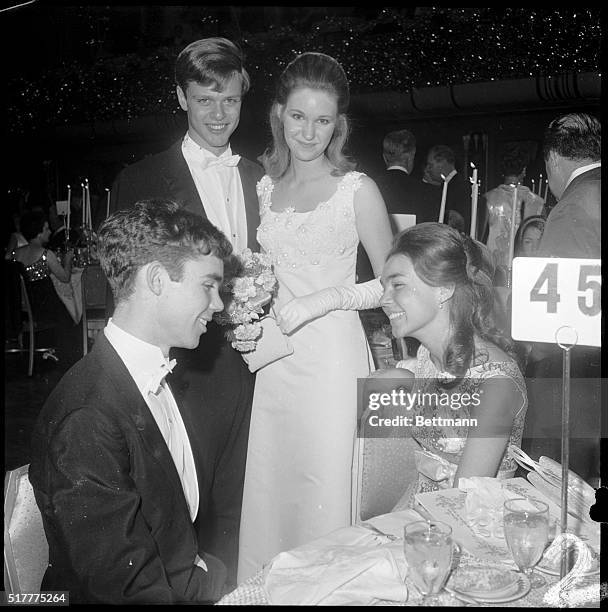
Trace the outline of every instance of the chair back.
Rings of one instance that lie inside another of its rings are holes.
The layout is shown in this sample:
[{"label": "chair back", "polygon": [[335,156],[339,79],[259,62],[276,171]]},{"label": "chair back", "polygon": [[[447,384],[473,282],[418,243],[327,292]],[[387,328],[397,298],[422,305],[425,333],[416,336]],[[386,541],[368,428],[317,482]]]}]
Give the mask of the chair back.
[{"label": "chair back", "polygon": [[[352,523],[356,524],[376,516],[390,512],[408,488],[417,478],[417,472],[414,451],[421,448],[408,434],[403,437],[367,437],[357,437],[356,441],[352,483],[353,498],[352,503]],[[363,418],[367,418],[365,412]]]},{"label": "chair back", "polygon": [[106,300],[106,278],[100,266],[87,266],[83,269],[82,278],[83,300],[83,308],[105,308]]},{"label": "chair back", "polygon": [[19,337],[22,332],[22,281],[18,262],[5,260],[3,263],[3,279],[5,310],[5,340],[13,340]]},{"label": "chair back", "polygon": [[41,514],[36,503],[33,489],[28,478],[29,464],[6,473],[4,497],[4,560],[5,590],[14,593],[40,592],[44,574],[48,565],[48,545],[45,534]]}]

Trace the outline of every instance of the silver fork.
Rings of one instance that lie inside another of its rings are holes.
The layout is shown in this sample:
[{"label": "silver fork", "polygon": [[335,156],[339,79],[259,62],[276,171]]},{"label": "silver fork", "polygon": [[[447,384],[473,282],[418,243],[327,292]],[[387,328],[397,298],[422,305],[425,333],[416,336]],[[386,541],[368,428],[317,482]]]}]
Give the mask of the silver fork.
[{"label": "silver fork", "polygon": [[370,523],[364,522],[360,525],[372,531],[381,536],[383,536],[387,538],[391,541],[395,541],[401,539],[401,538],[392,534],[386,533],[382,531]]}]

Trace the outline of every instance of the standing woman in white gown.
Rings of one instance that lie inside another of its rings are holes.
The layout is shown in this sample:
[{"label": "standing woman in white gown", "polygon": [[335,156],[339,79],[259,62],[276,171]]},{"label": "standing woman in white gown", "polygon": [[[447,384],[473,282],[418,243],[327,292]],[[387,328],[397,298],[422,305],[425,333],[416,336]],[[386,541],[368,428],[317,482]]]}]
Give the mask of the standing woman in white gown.
[{"label": "standing woman in white gown", "polygon": [[257,236],[263,250],[270,255],[280,287],[272,309],[294,352],[261,368],[257,373],[250,430],[240,535],[239,582],[249,577],[279,553],[351,523],[351,473],[356,426],[357,378],[367,376],[373,364],[357,310],[378,307],[382,291],[378,280],[356,285],[356,257],[360,240],[378,277],[393,239],[386,208],[376,184],[364,174],[353,171],[354,165],[343,153],[349,130],[347,115],[350,88],[339,62],[322,53],[304,53],[291,62],[282,73],[270,114],[273,142],[262,158],[266,173],[258,185],[261,221]]}]

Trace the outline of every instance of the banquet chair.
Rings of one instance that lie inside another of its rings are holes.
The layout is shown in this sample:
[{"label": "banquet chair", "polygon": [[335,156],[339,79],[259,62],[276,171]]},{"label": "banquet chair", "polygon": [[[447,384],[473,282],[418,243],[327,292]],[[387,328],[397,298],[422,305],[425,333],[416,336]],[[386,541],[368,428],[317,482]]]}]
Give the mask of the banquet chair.
[{"label": "banquet chair", "polygon": [[[41,353],[44,360],[50,358],[58,362],[54,347],[36,347],[36,334],[51,329],[52,325],[48,323],[44,324],[37,321],[34,316],[28,291],[28,283],[24,277],[21,266],[18,262],[10,261],[4,261],[5,314],[5,353],[28,353],[28,377],[33,375],[35,353]],[[24,348],[23,336],[26,332],[28,336],[28,346]]]},{"label": "banquet chair", "polygon": [[5,591],[13,593],[26,593],[39,592],[44,574],[48,565],[48,545],[45,534],[41,515],[36,503],[33,489],[29,481],[29,465],[25,465],[6,473],[4,496],[4,573]]},{"label": "banquet chair", "polygon": [[[414,451],[421,448],[407,433],[400,437],[368,437],[358,436],[356,440],[353,466],[352,489],[353,494],[351,523],[357,524],[379,515],[391,512],[410,484],[417,480],[417,472]],[[363,414],[362,423],[369,413]]]},{"label": "banquet chair", "polygon": [[100,266],[86,266],[83,271],[81,284],[82,296],[82,333],[83,355],[87,355],[89,348],[89,333],[94,330],[98,330],[105,326],[106,318],[106,287],[107,283],[106,278]]}]

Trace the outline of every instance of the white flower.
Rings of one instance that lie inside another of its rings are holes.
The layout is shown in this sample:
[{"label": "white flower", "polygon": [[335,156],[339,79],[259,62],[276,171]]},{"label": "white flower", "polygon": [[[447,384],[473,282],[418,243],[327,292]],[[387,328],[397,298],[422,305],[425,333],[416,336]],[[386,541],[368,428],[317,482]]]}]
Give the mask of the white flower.
[{"label": "white flower", "polygon": [[260,323],[256,322],[254,323],[244,323],[237,326],[234,330],[234,334],[237,340],[248,341],[252,341],[257,339],[261,335],[262,331],[262,327]]},{"label": "white flower", "polygon": [[235,299],[241,302],[246,302],[248,299],[256,296],[257,290],[254,284],[254,280],[250,277],[239,277],[234,280],[233,288],[233,292]]}]

